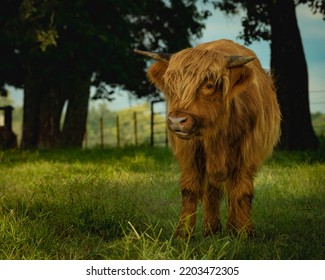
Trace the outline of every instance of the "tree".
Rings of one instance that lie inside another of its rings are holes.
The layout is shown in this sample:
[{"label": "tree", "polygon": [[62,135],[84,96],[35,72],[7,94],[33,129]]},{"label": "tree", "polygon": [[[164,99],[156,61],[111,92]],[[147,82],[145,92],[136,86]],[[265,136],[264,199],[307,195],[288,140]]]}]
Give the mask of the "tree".
[{"label": "tree", "polygon": [[[100,86],[104,83],[113,87],[118,85],[140,96],[148,94],[144,71],[146,64],[144,60],[133,55],[133,48],[139,48],[156,50],[164,48],[179,49],[188,46],[193,36],[199,36],[203,27],[202,20],[209,14],[199,12],[195,5],[196,0],[150,0],[102,1],[78,0],[74,1],[54,0],[43,1],[39,0],[7,0],[0,14],[0,21],[2,28],[0,32],[1,59],[4,63],[0,68],[1,82],[24,88],[24,118],[21,148],[68,146],[81,147],[86,122],[90,85]],[[68,102],[63,128],[59,128],[64,102]]]},{"label": "tree", "polygon": [[295,6],[301,4],[308,4],[314,13],[319,12],[325,15],[325,0],[302,0],[298,1],[290,0],[285,1],[277,0],[252,0],[236,0],[224,1],[214,1],[215,6],[229,14],[236,14],[239,8],[243,9],[246,14],[242,19],[243,31],[240,36],[248,45],[254,40],[270,40],[271,44],[271,70],[276,82],[277,92],[278,98],[282,113],[282,133],[280,141],[280,148],[291,150],[297,150],[314,149],[318,147],[319,143],[312,127],[309,107],[308,86],[308,72],[301,38],[295,11]]}]

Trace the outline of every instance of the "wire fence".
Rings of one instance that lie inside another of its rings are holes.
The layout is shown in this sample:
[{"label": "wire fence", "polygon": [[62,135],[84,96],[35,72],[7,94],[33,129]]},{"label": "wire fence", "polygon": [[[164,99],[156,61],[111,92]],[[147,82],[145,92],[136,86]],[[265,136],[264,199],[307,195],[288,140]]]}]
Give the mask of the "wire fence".
[{"label": "wire fence", "polygon": [[155,146],[168,146],[166,126],[166,111],[159,111],[159,108],[156,108],[155,104],[164,101],[160,100],[151,102],[150,107],[141,107],[134,111],[129,110],[116,113],[105,114],[95,119],[90,120],[87,126],[83,144],[84,148],[89,148],[98,147],[102,148],[146,145]]}]

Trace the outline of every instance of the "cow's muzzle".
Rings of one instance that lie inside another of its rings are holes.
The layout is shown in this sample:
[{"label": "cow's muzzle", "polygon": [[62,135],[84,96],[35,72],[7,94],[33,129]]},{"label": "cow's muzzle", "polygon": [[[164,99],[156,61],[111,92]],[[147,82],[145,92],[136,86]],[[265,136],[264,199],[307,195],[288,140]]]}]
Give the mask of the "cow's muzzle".
[{"label": "cow's muzzle", "polygon": [[170,131],[174,133],[180,138],[185,139],[189,139],[191,138],[195,135],[196,131],[196,122],[193,116],[189,114],[183,112],[175,111],[177,112],[173,112],[169,113],[168,118],[167,124]]}]

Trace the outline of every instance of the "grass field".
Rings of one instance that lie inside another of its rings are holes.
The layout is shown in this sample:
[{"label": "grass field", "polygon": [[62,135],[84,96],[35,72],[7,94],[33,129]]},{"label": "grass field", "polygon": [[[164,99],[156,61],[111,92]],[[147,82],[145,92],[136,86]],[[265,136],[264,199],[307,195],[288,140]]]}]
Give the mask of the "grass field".
[{"label": "grass field", "polygon": [[[196,236],[191,240],[173,240],[172,236],[180,211],[179,169],[170,151],[164,148],[133,148],[98,150],[16,151],[0,152],[0,259],[325,259],[325,152],[324,145],[320,151],[307,153],[291,153],[277,152],[264,166],[255,181],[256,189],[253,212],[253,220],[255,227],[255,235],[253,239],[245,240],[224,234],[220,236],[204,238],[202,234],[202,209],[200,208]],[[223,221],[227,217],[223,205]]]}]

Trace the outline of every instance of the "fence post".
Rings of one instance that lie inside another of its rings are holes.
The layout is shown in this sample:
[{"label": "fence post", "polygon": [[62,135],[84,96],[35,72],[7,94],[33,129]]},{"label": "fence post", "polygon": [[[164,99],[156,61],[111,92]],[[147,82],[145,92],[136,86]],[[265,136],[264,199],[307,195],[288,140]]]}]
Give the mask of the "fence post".
[{"label": "fence post", "polygon": [[152,101],[151,104],[151,121],[150,125],[151,129],[150,144],[152,148],[154,145],[154,101]]},{"label": "fence post", "polygon": [[134,132],[135,142],[135,146],[138,146],[138,139],[137,124],[137,114],[136,110],[133,114],[134,124]]},{"label": "fence post", "polygon": [[[169,141],[168,136],[168,122],[166,119],[165,128],[165,145],[167,149],[169,143],[167,142]],[[168,118],[168,109],[166,104],[165,116],[166,114],[167,120]]]},{"label": "fence post", "polygon": [[100,117],[100,145],[103,150],[104,147],[104,140],[103,125],[103,117]]},{"label": "fence post", "polygon": [[84,135],[84,143],[85,147],[83,148],[87,149],[88,147],[88,129],[86,124]]},{"label": "fence post", "polygon": [[120,135],[119,120],[119,116],[117,113],[116,118],[116,122],[117,136],[117,146],[119,149],[120,145]]},{"label": "fence post", "polygon": [[[151,139],[150,143],[153,148],[154,144],[154,127],[155,123],[154,120],[154,116],[156,113],[154,111],[154,104],[157,103],[162,102],[165,100],[163,99],[157,99],[159,100],[155,100],[151,101]],[[168,145],[167,132],[166,134],[166,138],[165,140],[166,146]]]},{"label": "fence post", "polygon": [[4,126],[10,131],[12,131],[12,111],[15,109],[11,106],[6,106],[1,108],[4,110]]}]

